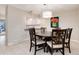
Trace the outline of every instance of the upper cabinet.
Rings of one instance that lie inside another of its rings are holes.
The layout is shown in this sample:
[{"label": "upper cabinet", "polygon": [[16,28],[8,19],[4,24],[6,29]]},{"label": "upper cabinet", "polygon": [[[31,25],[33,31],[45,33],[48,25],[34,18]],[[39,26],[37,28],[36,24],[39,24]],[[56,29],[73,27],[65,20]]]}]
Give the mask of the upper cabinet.
[{"label": "upper cabinet", "polygon": [[1,20],[5,20],[6,18],[6,5],[0,4],[0,18]]}]

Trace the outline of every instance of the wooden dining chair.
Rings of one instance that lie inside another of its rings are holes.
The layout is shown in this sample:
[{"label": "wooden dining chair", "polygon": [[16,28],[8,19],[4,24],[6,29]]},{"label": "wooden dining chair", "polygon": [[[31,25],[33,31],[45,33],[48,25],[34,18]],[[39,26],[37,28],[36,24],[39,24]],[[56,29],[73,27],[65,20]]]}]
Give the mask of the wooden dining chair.
[{"label": "wooden dining chair", "polygon": [[52,32],[51,38],[52,40],[47,42],[47,46],[48,44],[47,48],[48,52],[49,50],[52,55],[54,51],[54,50],[58,50],[64,55],[65,54],[64,51],[64,45],[65,41],[66,29],[63,29],[59,30],[53,29]]},{"label": "wooden dining chair", "polygon": [[[36,51],[43,49],[45,49],[45,41],[44,41],[38,38],[40,38],[40,37],[36,35],[35,28],[31,28],[29,29],[30,39],[30,52],[31,50],[31,49],[34,45],[35,49],[34,53],[36,56]],[[43,47],[40,47],[41,46]]]},{"label": "wooden dining chair", "polygon": [[65,47],[69,49],[69,53],[71,53],[70,44],[71,35],[72,31],[72,28],[68,28],[66,31],[66,36],[65,43]]}]

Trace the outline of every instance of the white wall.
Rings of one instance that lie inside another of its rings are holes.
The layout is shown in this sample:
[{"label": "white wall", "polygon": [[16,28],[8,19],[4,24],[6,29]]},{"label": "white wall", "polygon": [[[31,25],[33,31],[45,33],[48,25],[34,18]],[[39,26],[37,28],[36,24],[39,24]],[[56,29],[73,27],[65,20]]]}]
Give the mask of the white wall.
[{"label": "white wall", "polygon": [[[70,27],[73,28],[71,40],[74,41],[79,42],[79,9],[75,9],[77,10],[66,11],[54,12],[53,16],[59,16],[59,26],[62,28],[66,28]],[[50,28],[48,29],[52,28],[50,26],[50,20],[47,20],[46,23],[48,26],[46,26]]]},{"label": "white wall", "polygon": [[79,39],[79,10],[77,9],[72,11],[67,11],[54,14],[55,16],[59,16],[60,18],[60,23],[59,24],[61,28],[66,28],[70,27],[73,28],[71,40],[77,41],[78,43]]},{"label": "white wall", "polygon": [[8,34],[8,45],[10,45],[18,43],[24,41],[26,37],[26,32],[24,31],[25,27],[25,20],[26,12],[25,12],[21,10],[16,8],[9,5],[8,6],[8,12],[7,16],[8,26],[7,24],[8,30],[7,28]]},{"label": "white wall", "polygon": [[4,5],[0,4],[0,19],[5,20],[6,18],[6,5]]}]

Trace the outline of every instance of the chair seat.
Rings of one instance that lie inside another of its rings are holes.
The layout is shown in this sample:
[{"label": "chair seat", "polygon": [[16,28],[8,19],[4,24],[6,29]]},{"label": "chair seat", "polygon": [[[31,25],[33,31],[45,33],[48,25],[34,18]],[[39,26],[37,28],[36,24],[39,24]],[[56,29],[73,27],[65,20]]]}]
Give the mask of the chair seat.
[{"label": "chair seat", "polygon": [[[46,42],[42,40],[38,40],[36,41],[37,45],[40,44],[44,44]],[[32,42],[35,44],[35,42],[33,40]]]},{"label": "chair seat", "polygon": [[65,41],[66,42],[68,42],[67,38]]},{"label": "chair seat", "polygon": [[[54,43],[53,48],[62,48],[62,44],[55,44]],[[49,42],[46,43],[51,47],[52,47],[52,42],[51,41]]]}]

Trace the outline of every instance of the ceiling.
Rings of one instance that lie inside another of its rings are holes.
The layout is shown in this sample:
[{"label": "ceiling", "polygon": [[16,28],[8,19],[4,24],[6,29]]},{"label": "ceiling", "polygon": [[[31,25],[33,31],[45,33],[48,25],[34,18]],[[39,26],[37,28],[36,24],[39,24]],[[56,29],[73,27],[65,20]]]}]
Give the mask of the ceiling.
[{"label": "ceiling", "polygon": [[38,15],[42,12],[46,10],[50,10],[54,12],[65,11],[73,10],[79,8],[79,4],[13,4],[10,6],[13,6],[17,8],[21,9],[29,13],[32,13]]}]

